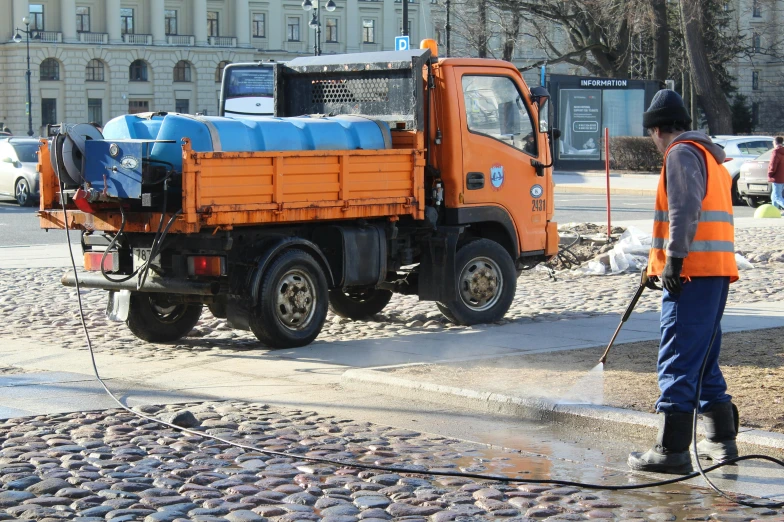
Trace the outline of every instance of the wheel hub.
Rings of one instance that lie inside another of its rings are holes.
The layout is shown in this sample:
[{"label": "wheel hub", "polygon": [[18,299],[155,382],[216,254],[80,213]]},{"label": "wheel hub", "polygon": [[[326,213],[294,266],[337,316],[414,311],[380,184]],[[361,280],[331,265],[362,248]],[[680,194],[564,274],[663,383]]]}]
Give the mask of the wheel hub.
[{"label": "wheel hub", "polygon": [[280,280],[277,303],[277,315],[282,324],[288,328],[297,330],[307,327],[315,311],[314,285],[309,276],[305,272],[298,270],[292,270],[284,275]]},{"label": "wheel hub", "polygon": [[503,281],[500,268],[492,259],[481,257],[472,260],[466,264],[461,273],[459,281],[459,287],[461,299],[467,306],[477,311],[485,310],[492,307],[500,298]]}]

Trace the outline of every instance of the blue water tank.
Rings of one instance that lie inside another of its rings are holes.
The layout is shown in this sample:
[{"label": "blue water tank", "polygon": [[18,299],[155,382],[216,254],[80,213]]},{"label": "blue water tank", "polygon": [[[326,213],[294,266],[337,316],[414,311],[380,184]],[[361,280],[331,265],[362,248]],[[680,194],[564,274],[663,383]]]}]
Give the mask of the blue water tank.
[{"label": "blue water tank", "polygon": [[374,150],[391,148],[391,131],[386,123],[358,116],[267,118],[253,120],[216,117],[196,117],[177,114],[169,114],[162,118],[156,117],[150,120],[128,115],[111,120],[104,129],[104,139],[142,138],[173,141],[175,143],[157,143],[152,147],[150,158],[174,164],[175,170],[181,170],[181,138],[190,138],[192,149],[199,152],[222,151],[236,152],[253,151],[342,150]]},{"label": "blue water tank", "polygon": [[103,129],[103,135],[105,139],[119,140],[122,139],[145,139],[152,140],[156,139],[164,119],[164,116],[156,115],[150,119],[141,117],[134,115],[124,115],[113,119],[106,123]]}]

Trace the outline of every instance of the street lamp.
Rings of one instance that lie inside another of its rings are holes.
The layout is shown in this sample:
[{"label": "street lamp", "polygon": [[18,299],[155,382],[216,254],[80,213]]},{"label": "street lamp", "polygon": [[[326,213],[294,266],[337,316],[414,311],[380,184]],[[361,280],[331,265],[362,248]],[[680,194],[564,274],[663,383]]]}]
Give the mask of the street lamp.
[{"label": "street lamp", "polygon": [[[316,39],[314,45],[314,56],[321,56],[321,45],[320,41],[321,35],[319,4],[318,0],[316,0],[315,4],[310,0],[303,0],[302,7],[305,11],[314,11],[311,20],[308,25],[316,31]],[[329,12],[334,12],[337,6],[333,0],[328,0],[324,7]]]},{"label": "street lamp", "polygon": [[32,137],[34,133],[32,125],[31,98],[31,80],[30,57],[29,45],[31,36],[32,33],[32,39],[40,39],[40,34],[36,31],[30,31],[29,29],[30,21],[28,17],[23,17],[22,21],[26,28],[22,29],[16,28],[16,33],[13,38],[14,43],[20,43],[22,40],[21,32],[26,35],[27,58],[27,69],[26,73],[27,89],[27,95],[26,110],[28,118],[28,136]]}]

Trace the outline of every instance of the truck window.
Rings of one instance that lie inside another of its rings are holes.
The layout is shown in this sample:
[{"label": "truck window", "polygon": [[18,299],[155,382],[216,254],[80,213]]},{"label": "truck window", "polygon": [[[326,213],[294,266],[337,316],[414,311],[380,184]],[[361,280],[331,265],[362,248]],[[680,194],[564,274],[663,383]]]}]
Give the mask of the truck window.
[{"label": "truck window", "polygon": [[491,137],[533,156],[537,156],[537,144],[536,135],[532,121],[522,97],[511,78],[502,76],[477,76],[463,75],[462,82],[466,112],[466,120],[469,131]]}]

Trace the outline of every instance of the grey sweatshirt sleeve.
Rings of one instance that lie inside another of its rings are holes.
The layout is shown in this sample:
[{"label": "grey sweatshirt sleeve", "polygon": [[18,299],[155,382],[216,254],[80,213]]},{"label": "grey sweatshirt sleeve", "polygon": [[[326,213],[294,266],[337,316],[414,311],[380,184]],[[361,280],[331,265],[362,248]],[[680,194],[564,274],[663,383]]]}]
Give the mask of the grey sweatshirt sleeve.
[{"label": "grey sweatshirt sleeve", "polygon": [[686,143],[674,146],[670,151],[667,157],[666,172],[666,181],[669,212],[669,244],[667,248],[667,256],[685,258],[689,253],[691,244],[695,236],[701,212],[702,202],[706,194],[706,185],[707,171],[702,151]]}]

